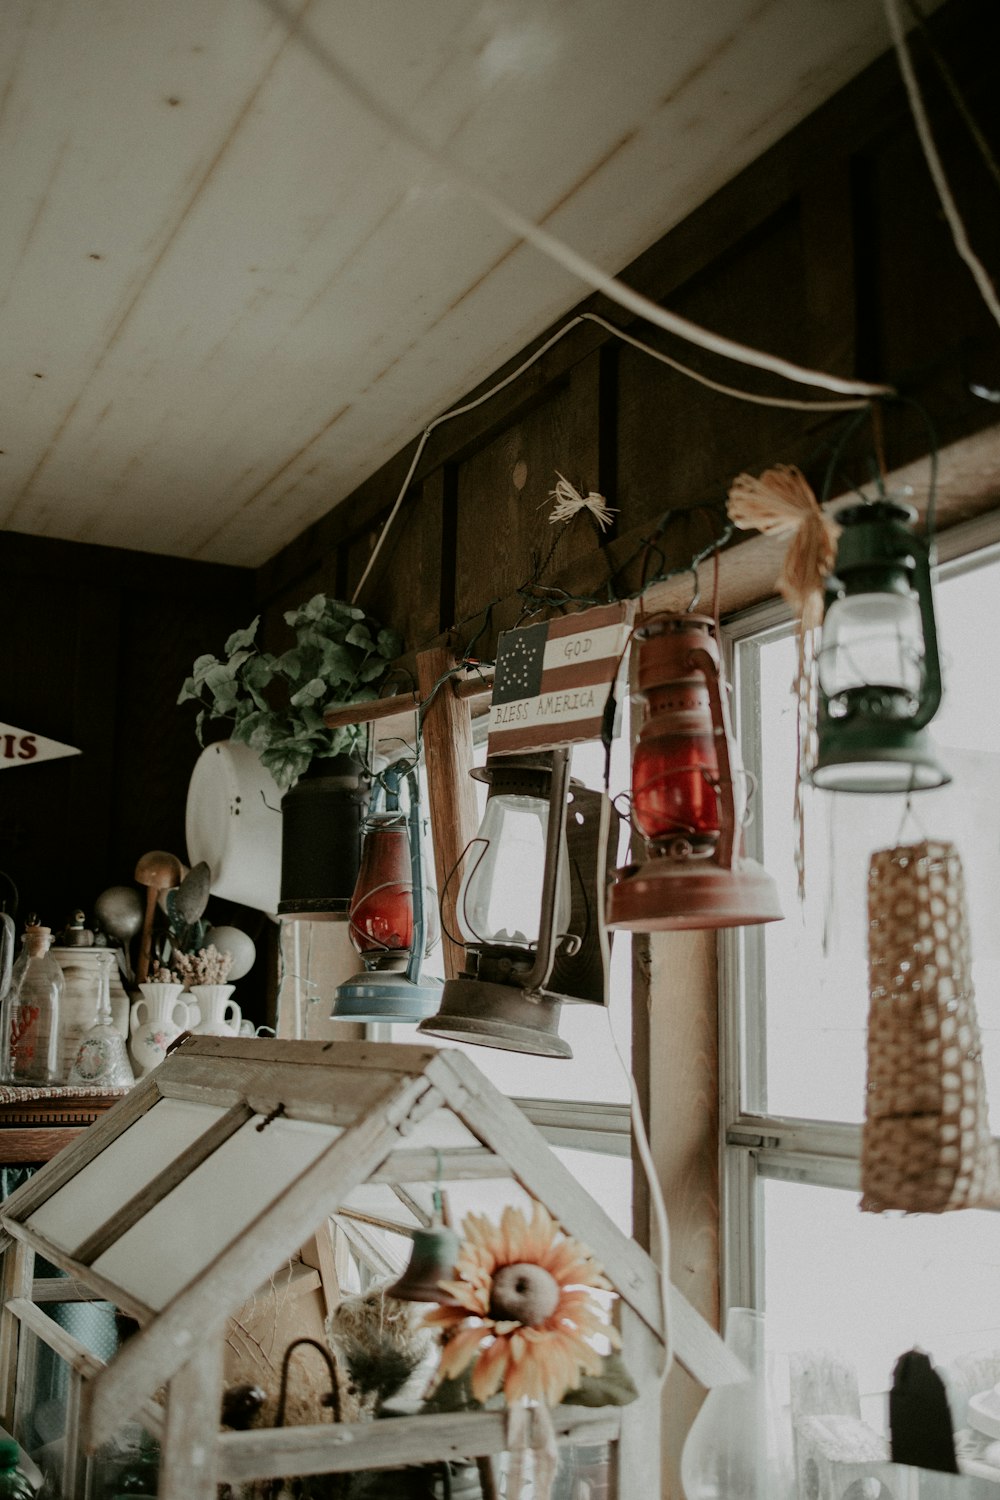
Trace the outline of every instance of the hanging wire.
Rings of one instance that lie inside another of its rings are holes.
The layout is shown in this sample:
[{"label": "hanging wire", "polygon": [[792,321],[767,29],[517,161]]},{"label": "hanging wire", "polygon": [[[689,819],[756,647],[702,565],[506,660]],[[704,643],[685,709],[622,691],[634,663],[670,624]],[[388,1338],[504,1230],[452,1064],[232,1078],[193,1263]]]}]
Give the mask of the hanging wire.
[{"label": "hanging wire", "polygon": [[908,10],[915,21],[920,32],[922,40],[948,91],[958,113],[969,131],[987,169],[996,184],[1000,188],[1000,166],[984,134],[970,109],[949,65],[936,45],[922,10],[915,0],[906,0]]},{"label": "hanging wire", "polygon": [[1000,298],[986,268],[973,250],[963,221],[953,195],[932,133],[926,108],[913,65],[900,13],[899,0],[882,0],[919,140],[958,254],[970,271],[984,301],[995,321],[1000,325]]}]

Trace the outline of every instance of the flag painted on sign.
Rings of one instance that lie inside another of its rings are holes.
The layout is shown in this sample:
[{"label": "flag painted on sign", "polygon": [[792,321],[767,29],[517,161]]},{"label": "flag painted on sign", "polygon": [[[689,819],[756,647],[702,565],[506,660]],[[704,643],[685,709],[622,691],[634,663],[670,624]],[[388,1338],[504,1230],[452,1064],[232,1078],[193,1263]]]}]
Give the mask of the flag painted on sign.
[{"label": "flag painted on sign", "polygon": [[624,603],[592,609],[503,633],[499,642],[487,749],[490,755],[552,748],[559,745],[600,738],[605,705],[631,630],[632,605]]}]

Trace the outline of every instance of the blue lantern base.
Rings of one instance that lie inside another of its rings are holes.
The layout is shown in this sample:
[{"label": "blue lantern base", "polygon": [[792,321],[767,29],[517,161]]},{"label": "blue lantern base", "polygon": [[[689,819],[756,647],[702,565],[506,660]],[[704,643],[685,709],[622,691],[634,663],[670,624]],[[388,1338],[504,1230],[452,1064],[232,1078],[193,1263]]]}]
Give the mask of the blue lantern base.
[{"label": "blue lantern base", "polygon": [[359,1022],[383,1022],[417,1023],[434,1014],[440,1002],[443,983],[433,980],[411,981],[403,971],[360,971],[337,988],[332,1014],[332,1019]]}]

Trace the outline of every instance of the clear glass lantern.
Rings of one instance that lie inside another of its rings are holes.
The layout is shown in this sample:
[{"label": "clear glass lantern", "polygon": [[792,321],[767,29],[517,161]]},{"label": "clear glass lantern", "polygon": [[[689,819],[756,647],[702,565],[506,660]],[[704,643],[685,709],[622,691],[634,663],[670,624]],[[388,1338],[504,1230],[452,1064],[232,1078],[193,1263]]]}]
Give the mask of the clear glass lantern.
[{"label": "clear glass lantern", "polygon": [[[507,765],[495,757],[481,774],[491,783],[485,813],[470,854],[469,864],[459,889],[457,915],[462,935],[468,946],[515,945],[527,948],[538,942],[543,902],[551,770],[536,757],[517,757],[517,764]],[[571,908],[570,877],[566,840],[561,840],[554,920],[557,935],[569,932]]]}]

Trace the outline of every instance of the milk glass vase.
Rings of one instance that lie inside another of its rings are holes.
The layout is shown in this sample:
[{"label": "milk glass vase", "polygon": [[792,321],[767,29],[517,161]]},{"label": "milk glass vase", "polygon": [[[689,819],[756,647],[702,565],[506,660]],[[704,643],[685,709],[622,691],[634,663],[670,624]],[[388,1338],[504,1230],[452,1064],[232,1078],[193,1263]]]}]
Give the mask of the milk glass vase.
[{"label": "milk glass vase", "polygon": [[686,1500],[790,1500],[794,1493],[790,1432],[784,1431],[768,1377],[763,1314],[750,1308],[730,1308],[726,1321],[725,1343],[748,1370],[748,1379],[740,1383],[716,1387],[710,1390],[689,1432],[681,1457],[681,1480]]},{"label": "milk glass vase", "polygon": [[164,1058],[169,1047],[183,1031],[190,1029],[192,1022],[192,1008],[180,998],[184,988],[183,984],[148,982],[139,985],[142,998],[133,1002],[130,1014],[130,1048],[133,1060],[140,1074],[144,1076],[152,1071]]},{"label": "milk glass vase", "polygon": [[193,1029],[196,1035],[229,1036],[238,1034],[242,1018],[241,1007],[230,998],[236,986],[230,984],[195,984],[190,986],[190,993],[194,996],[200,1019]]}]

